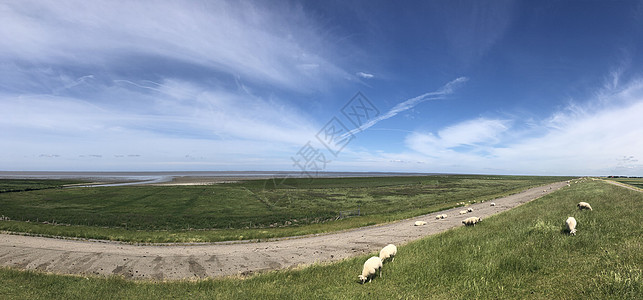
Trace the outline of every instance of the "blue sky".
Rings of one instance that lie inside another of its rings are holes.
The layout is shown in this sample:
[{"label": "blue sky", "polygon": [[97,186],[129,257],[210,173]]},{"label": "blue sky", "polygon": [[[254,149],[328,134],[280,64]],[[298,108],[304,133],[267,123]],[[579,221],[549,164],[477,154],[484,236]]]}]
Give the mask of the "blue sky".
[{"label": "blue sky", "polygon": [[[562,175],[643,175],[643,1],[406,1],[402,4],[386,1],[19,1],[0,2],[0,170],[60,171],[282,170],[287,171],[382,171]],[[370,115],[350,115],[368,106]],[[359,91],[362,105],[355,106]]]}]

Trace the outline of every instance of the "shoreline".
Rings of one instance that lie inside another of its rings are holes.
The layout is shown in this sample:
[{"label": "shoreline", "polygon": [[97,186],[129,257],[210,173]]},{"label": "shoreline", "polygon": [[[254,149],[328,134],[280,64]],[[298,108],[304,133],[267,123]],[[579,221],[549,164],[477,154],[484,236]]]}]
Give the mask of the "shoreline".
[{"label": "shoreline", "polygon": [[[37,171],[33,172],[15,171],[0,171],[0,179],[24,179],[57,180],[62,179],[87,180],[88,184],[78,184],[69,187],[105,187],[138,185],[169,186],[206,185],[232,183],[247,180],[261,180],[289,178],[308,178],[303,172],[283,171],[190,171],[168,172],[55,172]],[[376,177],[419,176],[448,175],[453,174],[431,173],[378,172],[319,172],[312,178],[343,178]]]}]

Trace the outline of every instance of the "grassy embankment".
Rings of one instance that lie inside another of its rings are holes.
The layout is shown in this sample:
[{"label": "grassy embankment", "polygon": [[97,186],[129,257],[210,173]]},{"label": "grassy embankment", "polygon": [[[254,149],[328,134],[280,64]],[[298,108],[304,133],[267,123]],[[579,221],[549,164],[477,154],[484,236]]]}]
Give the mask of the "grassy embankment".
[{"label": "grassy embankment", "polygon": [[[256,180],[228,184],[205,186],[135,186],[80,188],[29,191],[16,193],[0,193],[0,213],[13,220],[0,222],[0,230],[43,235],[114,240],[132,242],[206,242],[248,239],[262,239],[329,232],[393,221],[433,212],[457,206],[458,202],[489,200],[518,192],[530,187],[567,179],[562,177],[448,175],[440,176],[373,178],[320,178],[311,182],[307,179],[290,179],[277,186],[272,181]],[[362,215],[336,220],[340,211],[353,211],[359,208]]]},{"label": "grassy embankment", "polygon": [[[399,248],[395,261],[384,266],[383,276],[363,285],[357,283],[357,276],[368,255],[358,257],[327,265],[317,265],[297,270],[285,270],[256,275],[246,278],[228,278],[189,282],[134,282],[116,277],[106,279],[53,275],[4,269],[0,269],[0,297],[7,299],[110,299],[127,298],[147,299],[170,298],[212,299],[390,299],[643,299],[643,227],[639,226],[643,205],[643,194],[599,181],[586,181],[561,190],[507,212],[486,219],[476,227],[461,227],[413,242]],[[563,231],[563,222],[570,215],[578,220],[578,234],[571,237]],[[594,211],[578,211],[575,204],[580,201],[587,201],[593,206]]]}]

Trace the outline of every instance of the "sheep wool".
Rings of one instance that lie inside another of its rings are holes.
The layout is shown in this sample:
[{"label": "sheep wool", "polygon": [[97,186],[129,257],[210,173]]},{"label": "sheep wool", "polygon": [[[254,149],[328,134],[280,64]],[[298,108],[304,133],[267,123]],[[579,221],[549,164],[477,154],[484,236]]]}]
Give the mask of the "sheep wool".
[{"label": "sheep wool", "polygon": [[472,208],[468,208],[467,211],[468,212],[473,212],[473,209]]},{"label": "sheep wool", "polygon": [[381,275],[382,261],[379,257],[375,256],[373,256],[367,260],[364,264],[362,274],[358,276],[358,277],[362,284],[366,282],[366,281],[370,282],[372,278],[379,270],[381,278]]},{"label": "sheep wool", "polygon": [[566,225],[567,230],[568,230],[570,235],[575,235],[577,230],[576,229],[577,222],[575,218],[573,217],[568,217],[568,218],[565,223]]},{"label": "sheep wool", "polygon": [[577,205],[577,206],[580,210],[587,209],[591,211],[592,211],[592,208],[590,204],[586,202],[579,202]]},{"label": "sheep wool", "polygon": [[427,224],[427,222],[423,221],[416,221],[414,225],[415,226],[422,226]]},{"label": "sheep wool", "polygon": [[436,218],[437,219],[445,219],[447,218],[447,214],[439,214],[441,215],[437,215]]},{"label": "sheep wool", "polygon": [[394,258],[397,252],[397,248],[394,244],[390,244],[381,249],[381,250],[379,254],[379,257],[381,260],[383,262],[390,258],[392,263],[393,260],[394,262]]},{"label": "sheep wool", "polygon": [[473,226],[481,221],[482,219],[478,217],[470,217],[466,219],[461,222],[466,226]]},{"label": "sheep wool", "polygon": [[467,213],[467,211],[465,210],[463,210],[458,213],[462,215]]},{"label": "sheep wool", "polygon": [[489,204],[491,205],[489,206],[495,206],[497,205],[493,202]]}]

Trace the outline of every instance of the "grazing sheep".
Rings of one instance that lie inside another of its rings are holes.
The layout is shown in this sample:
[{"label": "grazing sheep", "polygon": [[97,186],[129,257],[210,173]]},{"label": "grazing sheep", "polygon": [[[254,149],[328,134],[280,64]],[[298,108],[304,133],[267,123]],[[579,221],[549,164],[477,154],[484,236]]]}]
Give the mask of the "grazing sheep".
[{"label": "grazing sheep", "polygon": [[393,260],[394,262],[394,258],[397,252],[397,248],[394,244],[390,244],[381,249],[381,250],[379,254],[379,257],[381,260],[383,262],[390,258],[392,263]]},{"label": "grazing sheep", "polygon": [[591,205],[589,203],[585,202],[579,202],[577,205],[578,209],[582,210],[583,209],[589,209],[591,212],[592,208]]},{"label": "grazing sheep", "polygon": [[423,221],[416,221],[414,225],[415,226],[422,226],[427,224],[427,222]]},{"label": "grazing sheep", "polygon": [[577,230],[576,229],[577,222],[575,218],[573,217],[568,217],[568,218],[565,223],[566,225],[567,230],[568,230],[570,235],[575,235]]},{"label": "grazing sheep", "polygon": [[466,219],[461,222],[466,226],[473,226],[481,221],[482,219],[478,217],[470,217]]},{"label": "grazing sheep", "polygon": [[468,212],[473,212],[473,209],[472,208],[468,208],[467,211]]},{"label": "grazing sheep", "polygon": [[495,202],[491,202],[493,203],[490,203],[490,206],[496,206]]},{"label": "grazing sheep", "polygon": [[369,283],[370,282],[373,276],[379,271],[380,278],[381,276],[382,261],[379,257],[375,256],[373,256],[367,260],[364,264],[362,274],[358,276],[358,277],[362,284],[364,284],[367,279]]},{"label": "grazing sheep", "polygon": [[436,218],[437,219],[445,219],[447,218],[447,214],[439,214],[441,215],[437,215]]},{"label": "grazing sheep", "polygon": [[467,211],[466,210],[463,210],[459,211],[459,215],[460,213],[462,215],[467,213]]}]

